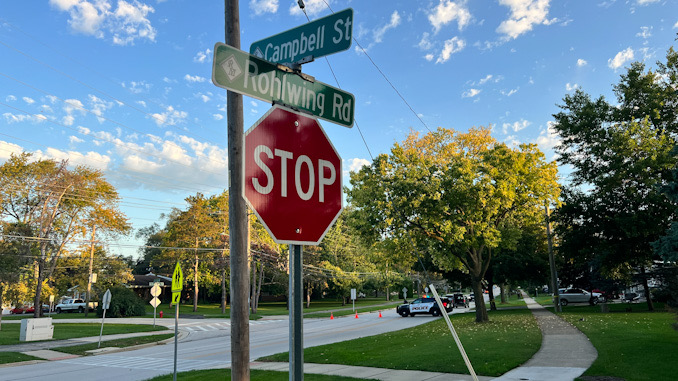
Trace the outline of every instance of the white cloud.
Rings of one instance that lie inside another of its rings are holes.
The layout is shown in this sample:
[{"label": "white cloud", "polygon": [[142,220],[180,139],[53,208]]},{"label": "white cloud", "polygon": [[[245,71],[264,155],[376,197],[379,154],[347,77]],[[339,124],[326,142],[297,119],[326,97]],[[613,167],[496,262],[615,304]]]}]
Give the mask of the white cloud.
[{"label": "white cloud", "polygon": [[100,39],[106,38],[107,33],[111,35],[113,43],[117,45],[126,45],[133,44],[138,39],[145,39],[149,41],[155,41],[156,32],[147,16],[155,11],[153,7],[135,0],[128,2],[124,0],[117,0],[115,7],[112,0],[50,0],[50,4],[60,11],[68,12],[70,17],[68,23],[75,32],[91,35]]},{"label": "white cloud", "polygon": [[132,81],[128,84],[124,82],[121,84],[123,88],[127,88],[131,93],[137,94],[147,92],[151,89],[151,84],[145,82],[144,80],[137,82],[136,81]]},{"label": "white cloud", "polygon": [[643,5],[648,5],[654,3],[659,2],[659,0],[637,0],[638,5],[645,6]]},{"label": "white cloud", "polygon": [[217,121],[223,120],[224,118],[225,117],[221,114],[213,114],[213,119]]},{"label": "white cloud", "polygon": [[199,51],[193,59],[194,62],[203,63],[208,59],[212,51],[209,48],[204,51]]},{"label": "white cloud", "polygon": [[573,91],[579,88],[580,86],[577,84],[576,83],[574,84],[567,83],[566,86],[566,91],[569,91],[567,92]]},{"label": "white cloud", "polygon": [[103,112],[109,109],[113,107],[114,103],[105,101],[95,96],[90,94],[89,97],[89,102],[91,106],[91,113],[95,115],[100,123],[104,123]]},{"label": "white cloud", "polygon": [[449,60],[452,54],[456,53],[464,49],[465,45],[465,41],[455,36],[455,37],[445,41],[443,49],[439,57],[437,58],[436,63],[443,63]]},{"label": "white cloud", "polygon": [[448,0],[440,0],[439,4],[434,9],[428,16],[429,21],[433,27],[435,33],[438,33],[442,27],[453,21],[457,21],[459,30],[461,31],[467,26],[471,19],[471,15],[469,11],[466,7],[466,1],[458,1],[456,2]]},{"label": "white cloud", "polygon": [[17,155],[24,151],[22,147],[18,145],[0,140],[0,160],[6,160],[10,158],[12,154]]},{"label": "white cloud", "polygon": [[73,144],[77,143],[81,143],[85,141],[84,140],[75,136],[69,136],[69,142]]},{"label": "white cloud", "polygon": [[522,119],[513,123],[504,123],[502,126],[502,130],[504,134],[507,134],[510,130],[514,132],[518,132],[524,129],[532,123],[526,120]]},{"label": "white cloud", "polygon": [[678,28],[678,22],[676,22],[673,26],[674,30],[676,28]]},{"label": "white cloud", "polygon": [[510,14],[509,18],[501,23],[496,30],[498,33],[503,34],[506,40],[514,39],[523,34],[532,30],[534,25],[549,25],[556,20],[548,20],[548,13],[551,0],[499,0],[499,4],[510,7]]},{"label": "white cloud", "polygon": [[429,40],[430,35],[428,32],[424,32],[420,41],[418,44],[418,47],[423,50],[428,50],[433,48],[433,43]]},{"label": "white cloud", "polygon": [[[316,15],[320,13],[325,11],[329,11],[328,5],[331,6],[331,0],[304,0],[305,8],[306,13],[310,16]],[[289,11],[291,15],[303,15],[303,11],[299,7],[296,1],[292,1]]]},{"label": "white cloud", "polygon": [[615,70],[622,66],[626,63],[634,59],[634,52],[632,48],[628,46],[628,48],[616,54],[614,58],[608,60],[608,65],[611,69]]},{"label": "white cloud", "polygon": [[198,82],[201,83],[206,81],[206,78],[199,76],[192,76],[188,74],[187,73],[184,77],[185,80],[189,82],[194,83]]},{"label": "white cloud", "polygon": [[184,121],[188,116],[187,112],[183,111],[179,111],[175,110],[172,106],[168,106],[164,113],[156,113],[152,114],[153,119],[155,123],[159,126],[166,125],[175,125]]},{"label": "white cloud", "polygon": [[203,94],[201,94],[200,93],[199,98],[205,103],[209,102],[211,98],[207,95]]},{"label": "white cloud", "polygon": [[359,171],[362,167],[370,165],[370,161],[360,158],[354,158],[345,160],[349,163],[348,168],[350,172],[355,172]]},{"label": "white cloud", "polygon": [[652,32],[651,32],[653,28],[651,27],[644,26],[640,28],[642,30],[635,35],[638,37],[640,37],[647,40],[648,38],[652,36]]},{"label": "white cloud", "polygon": [[551,150],[557,146],[560,142],[560,138],[556,131],[554,127],[555,124],[552,120],[547,123],[547,128],[541,131],[539,136],[535,142],[543,153]]},{"label": "white cloud", "polygon": [[477,96],[480,92],[481,94],[481,90],[472,88],[462,94],[462,97],[465,98],[471,98]]},{"label": "white cloud", "polygon": [[12,95],[7,95],[9,96],[6,96],[5,100],[8,102],[12,101],[16,101],[17,100],[16,96]]},{"label": "white cloud", "polygon": [[577,62],[577,66],[580,67],[586,66],[589,63],[586,60],[582,59],[578,59]]},{"label": "white cloud", "polygon": [[279,5],[278,0],[250,0],[250,8],[254,11],[255,15],[261,15],[265,13],[276,13],[278,9]]},{"label": "white cloud", "polygon": [[493,75],[489,74],[488,75],[480,80],[479,80],[478,84],[481,85],[482,85],[490,81],[493,77]]},{"label": "white cloud", "polygon": [[434,55],[432,54],[426,54],[424,57],[426,60],[430,62],[431,61],[434,59]]},{"label": "white cloud", "polygon": [[32,104],[36,101],[29,97],[24,97],[22,98],[25,103],[30,104]]},{"label": "white cloud", "polygon": [[508,91],[503,90],[502,89],[501,94],[507,96],[511,96],[515,94],[520,89],[518,88],[514,89],[512,89]]},{"label": "white cloud", "polygon": [[374,38],[374,43],[381,43],[384,35],[387,31],[396,27],[400,24],[401,18],[398,12],[394,11],[391,15],[390,22],[375,30],[373,34]]},{"label": "white cloud", "polygon": [[[401,22],[401,18],[400,14],[395,10],[391,15],[389,22],[381,26],[376,28],[371,31],[372,35],[372,40],[364,50],[369,50],[375,45],[382,42],[386,32],[397,27]],[[359,53],[363,51],[356,45],[355,51]]]},{"label": "white cloud", "polygon": [[39,151],[36,152],[36,156],[44,158],[49,158],[59,160],[68,160],[69,165],[83,165],[104,171],[107,170],[111,162],[111,158],[109,156],[100,154],[96,152],[91,151],[84,154],[76,151],[64,151],[54,148],[47,148],[45,152]]}]

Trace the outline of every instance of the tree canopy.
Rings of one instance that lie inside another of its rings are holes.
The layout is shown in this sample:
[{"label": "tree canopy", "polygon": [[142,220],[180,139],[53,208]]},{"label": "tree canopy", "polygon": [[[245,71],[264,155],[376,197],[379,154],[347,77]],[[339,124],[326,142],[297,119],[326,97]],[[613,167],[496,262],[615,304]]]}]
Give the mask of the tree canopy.
[{"label": "tree canopy", "polygon": [[373,241],[388,241],[403,258],[416,259],[415,249],[425,247],[430,253],[435,264],[446,271],[462,267],[471,277],[477,304],[476,321],[488,321],[482,290],[482,281],[492,260],[494,250],[501,246],[514,247],[521,233],[520,227],[524,221],[540,217],[544,202],[556,202],[559,194],[556,164],[547,162],[535,145],[522,145],[517,148],[511,148],[492,139],[489,128],[472,128],[466,133],[440,128],[436,131],[420,137],[418,133],[411,133],[405,141],[394,146],[390,155],[381,154],[372,164],[351,175],[352,188],[348,190],[348,200],[356,209],[359,233]]}]

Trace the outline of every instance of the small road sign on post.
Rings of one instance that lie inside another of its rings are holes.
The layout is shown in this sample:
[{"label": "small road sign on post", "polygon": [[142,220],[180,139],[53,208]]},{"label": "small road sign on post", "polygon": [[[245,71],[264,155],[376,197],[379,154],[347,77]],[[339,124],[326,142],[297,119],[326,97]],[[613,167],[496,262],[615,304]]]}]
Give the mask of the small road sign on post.
[{"label": "small road sign on post", "polygon": [[255,42],[250,45],[250,54],[274,63],[305,63],[321,57],[346,50],[351,46],[353,25],[353,9],[349,8],[344,10]]},{"label": "small road sign on post", "polygon": [[243,193],[247,202],[276,242],[281,244],[318,245],[328,230],[335,222],[342,210],[342,166],[341,159],[316,119],[303,114],[290,111],[279,106],[275,106],[246,132],[244,147],[244,170]]},{"label": "small road sign on post", "polygon": [[223,43],[216,43],[214,50],[212,80],[215,85],[235,92],[268,102],[283,104],[331,122],[347,127],[352,127],[354,120],[355,98],[352,94],[324,83],[320,82],[284,66],[269,62]]},{"label": "small road sign on post", "polygon": [[[100,332],[100,336],[98,344],[98,348],[100,348],[101,341],[106,312],[109,307],[110,307],[111,295],[110,289],[108,289],[105,293],[102,298],[102,309],[103,311],[101,327]],[[87,309],[90,306],[86,306]]]},{"label": "small road sign on post", "polygon": [[[179,306],[179,299],[181,292],[183,289],[183,273],[179,262],[177,262],[173,274],[172,280],[172,284],[173,302],[175,307],[175,324],[174,357],[174,364],[173,381],[176,381],[177,375],[177,364],[178,342],[178,328]],[[175,298],[177,303],[174,303]]]},{"label": "small road sign on post", "polygon": [[161,288],[158,282],[154,283],[150,291],[151,296],[153,296],[152,300],[150,302],[154,309],[154,321],[153,325],[155,328],[156,322],[156,312],[157,306],[161,304],[159,299],[157,298],[161,293]]}]

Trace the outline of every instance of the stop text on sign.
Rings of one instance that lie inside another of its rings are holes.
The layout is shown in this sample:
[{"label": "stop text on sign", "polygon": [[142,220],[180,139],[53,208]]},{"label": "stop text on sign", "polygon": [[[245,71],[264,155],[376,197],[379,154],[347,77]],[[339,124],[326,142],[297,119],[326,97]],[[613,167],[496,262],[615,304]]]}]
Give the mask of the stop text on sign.
[{"label": "stop text on sign", "polygon": [[309,115],[289,110],[282,106],[276,105],[247,131],[244,138],[243,183],[243,194],[250,207],[277,243],[289,244],[318,245],[322,239],[342,211],[342,166],[341,159],[317,120]]},{"label": "stop text on sign", "polygon": [[294,161],[294,183],[296,192],[300,199],[305,200],[309,200],[315,194],[316,176],[315,168],[317,168],[318,200],[321,204],[325,202],[325,187],[334,184],[336,177],[336,169],[332,163],[328,160],[318,159],[315,167],[312,160],[307,155],[300,155],[294,160],[294,153],[280,149],[273,150],[269,147],[264,145],[260,145],[255,148],[254,159],[255,163],[264,173],[266,180],[262,182],[258,177],[252,178],[252,183],[255,190],[261,194],[266,195],[272,192],[277,181],[271,169],[262,158],[262,154],[269,159],[279,158],[280,162],[279,165],[280,171],[278,181],[279,179],[280,196],[284,198],[288,196],[288,180],[289,176],[288,161]]}]

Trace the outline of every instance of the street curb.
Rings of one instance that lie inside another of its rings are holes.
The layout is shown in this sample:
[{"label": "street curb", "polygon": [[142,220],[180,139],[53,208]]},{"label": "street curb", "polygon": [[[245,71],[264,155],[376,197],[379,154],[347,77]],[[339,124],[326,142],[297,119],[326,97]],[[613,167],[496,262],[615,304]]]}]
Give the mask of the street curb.
[{"label": "street curb", "polygon": [[51,362],[48,360],[27,360],[29,361],[24,361],[16,362],[12,363],[0,364],[0,369],[2,368],[19,366],[28,365],[33,365],[42,363],[47,362]]}]

